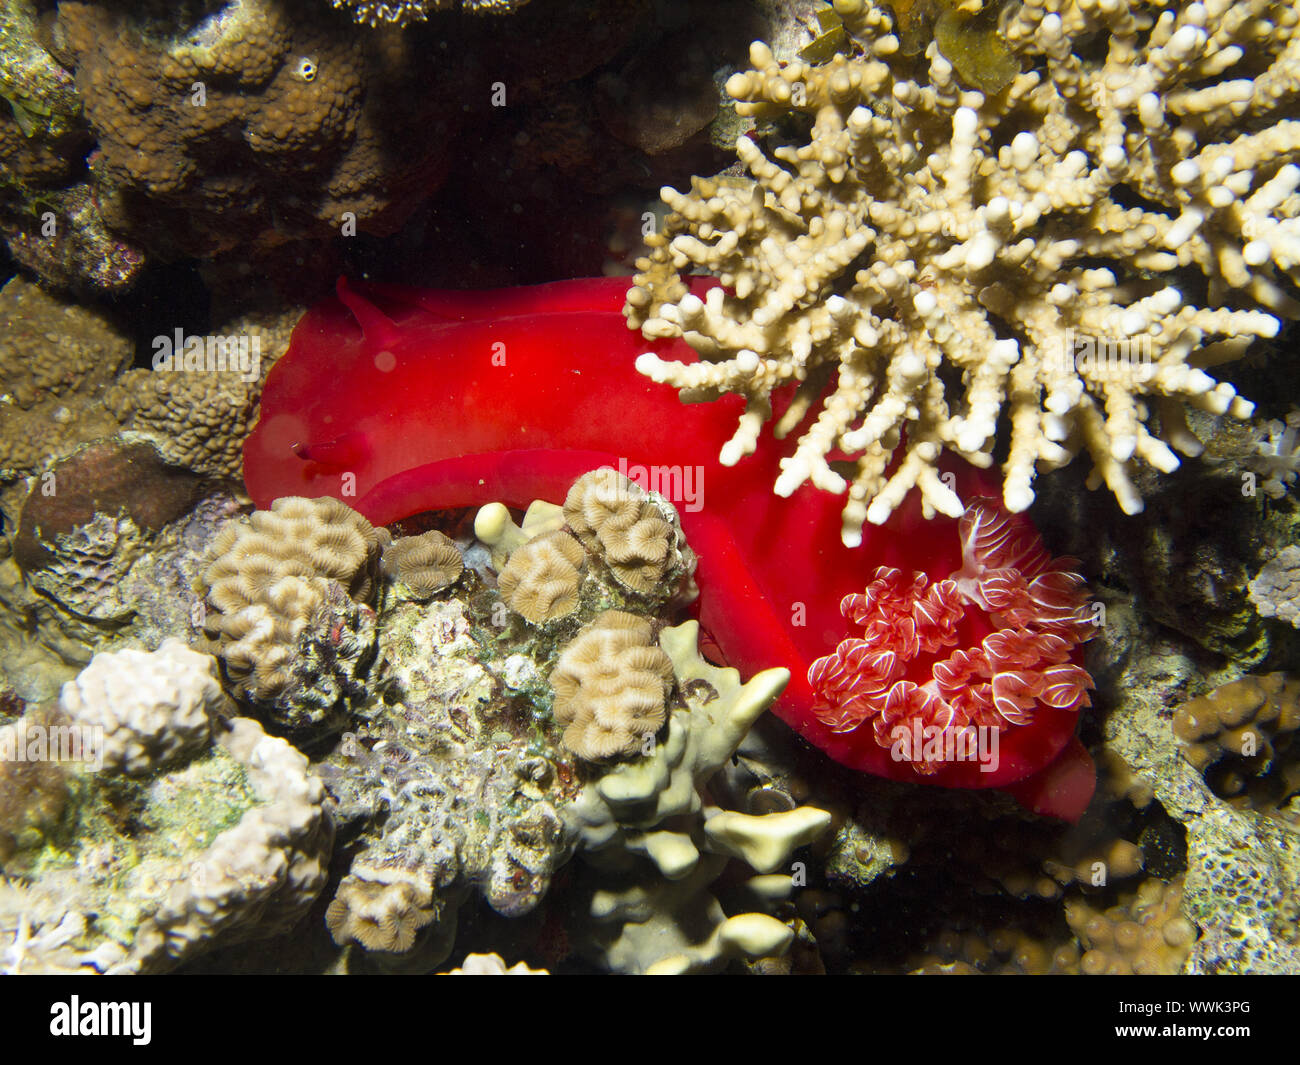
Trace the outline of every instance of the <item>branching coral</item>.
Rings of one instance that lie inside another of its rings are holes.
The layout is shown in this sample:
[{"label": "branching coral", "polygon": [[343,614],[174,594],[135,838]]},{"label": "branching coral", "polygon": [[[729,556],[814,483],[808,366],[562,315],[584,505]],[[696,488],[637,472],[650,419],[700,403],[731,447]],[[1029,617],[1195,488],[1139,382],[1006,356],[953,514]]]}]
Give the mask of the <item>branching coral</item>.
[{"label": "branching coral", "polygon": [[[762,43],[751,47],[751,69],[726,84],[742,114],[764,118],[794,114],[812,120],[809,137],[771,149],[743,137],[736,149],[751,178],[696,180],[691,194],[663,190],[672,212],[642,261],[625,309],[630,324],[649,337],[685,337],[703,361],[684,365],[642,355],[640,370],[695,401],[739,393],[747,406],[721,460],[731,465],[753,450],[764,422],[776,415],[776,435],[794,431],[819,406],[775,485],[781,495],[806,482],[847,495],[843,537],[858,543],[863,522],[881,523],[915,487],[927,508],[957,517],[963,507],[934,466],[941,450],[989,466],[1001,424],[1009,428],[1003,498],[1012,512],[1030,505],[1034,476],[1086,452],[1126,513],[1143,505],[1130,474],[1135,459],[1167,472],[1200,447],[1183,422],[1183,404],[1244,418],[1253,406],[1205,372],[1300,310],[1287,289],[1300,275],[1300,123],[1281,117],[1300,84],[1295,9],[1283,0],[1208,0],[1164,10],[1086,0],[1035,0],[1012,9],[1001,32],[1023,71],[995,96],[968,89],[935,48],[916,60],[900,56],[888,14],[868,0],[837,5],[864,58],[780,65]],[[699,269],[716,273],[724,284],[701,298],[687,292],[682,276]]]}]

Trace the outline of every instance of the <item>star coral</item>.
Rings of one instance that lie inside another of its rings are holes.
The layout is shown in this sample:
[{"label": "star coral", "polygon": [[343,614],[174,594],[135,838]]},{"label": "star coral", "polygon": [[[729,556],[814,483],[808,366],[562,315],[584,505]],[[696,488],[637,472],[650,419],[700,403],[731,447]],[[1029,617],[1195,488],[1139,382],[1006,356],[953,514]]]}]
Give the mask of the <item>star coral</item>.
[{"label": "star coral", "polygon": [[[864,593],[845,596],[840,607],[845,618],[864,628],[864,637],[844,640],[831,655],[816,660],[808,671],[816,697],[812,712],[830,731],[861,736],[856,757],[867,764],[882,758],[885,750],[923,776],[935,774],[963,740],[975,753],[978,728],[1004,731],[1033,724],[1036,711],[1074,712],[1090,705],[1091,677],[1071,659],[1077,646],[1093,634],[1087,620],[1083,578],[1070,570],[1073,560],[1050,558],[1031,528],[1012,518],[990,499],[975,500],[959,521],[963,567],[947,579],[932,584],[923,572],[907,578],[899,568],[877,568]],[[973,638],[962,629],[968,612],[974,613],[978,627]]]},{"label": "star coral", "polygon": [[[922,58],[901,56],[888,14],[867,0],[836,4],[862,55],[817,66],[779,62],[763,43],[751,46],[752,70],[732,76],[726,88],[745,117],[807,119],[811,132],[772,148],[742,137],[736,150],[750,178],[696,179],[690,193],[663,190],[671,213],[650,244],[625,308],[630,325],[651,339],[683,337],[702,358],[689,365],[646,354],[640,372],[697,402],[737,393],[746,407],[720,458],[732,465],[754,450],[764,422],[776,416],[775,436],[802,432],[775,483],[785,496],[806,482],[846,496],[844,542],[856,545],[864,522],[880,523],[916,488],[928,509],[957,517],[963,504],[934,468],[941,450],[989,467],[1002,424],[1010,428],[1002,497],[1013,512],[1030,505],[1036,472],[1061,466],[1083,450],[1128,514],[1143,506],[1130,474],[1136,459],[1167,473],[1200,447],[1183,422],[1184,404],[1242,418],[1253,406],[1205,372],[1298,313],[1287,283],[1300,277],[1300,123],[1278,117],[1300,85],[1295,6],[1281,0],[1212,1],[1167,7],[1088,0],[1034,0],[1009,11],[1001,33],[1023,71],[996,95],[972,91],[933,46]],[[724,286],[702,295],[688,293],[682,278],[702,270],[718,275]]]}]

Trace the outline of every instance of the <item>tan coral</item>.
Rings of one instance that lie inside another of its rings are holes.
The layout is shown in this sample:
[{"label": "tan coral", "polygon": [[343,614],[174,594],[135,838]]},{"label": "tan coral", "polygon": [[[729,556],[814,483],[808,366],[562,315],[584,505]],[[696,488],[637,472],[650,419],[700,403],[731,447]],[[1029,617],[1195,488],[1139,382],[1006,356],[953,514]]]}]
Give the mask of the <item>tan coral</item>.
[{"label": "tan coral", "polygon": [[1214,791],[1236,805],[1244,805],[1291,820],[1300,819],[1300,813],[1289,801],[1300,781],[1300,771],[1295,758],[1295,734],[1300,727],[1300,679],[1281,672],[1261,675],[1248,675],[1181,705],[1171,722],[1184,757],[1203,774]]},{"label": "tan coral", "polygon": [[499,591],[506,604],[533,624],[552,621],[572,614],[578,607],[581,582],[586,556],[581,546],[575,538],[564,531],[555,531],[528,541],[514,550],[498,577]]},{"label": "tan coral", "polygon": [[247,520],[229,525],[213,542],[214,561],[205,574],[208,601],[215,609],[205,621],[209,632],[220,637],[227,670],[242,689],[261,698],[275,697],[290,683],[288,668],[295,644],[314,613],[326,604],[330,582],[337,583],[356,604],[371,602],[376,585],[382,537],[364,518],[336,499],[287,497],[276,500],[269,511],[255,511]]},{"label": "tan coral", "polygon": [[416,599],[427,599],[456,582],[464,571],[464,561],[456,544],[441,532],[432,530],[421,535],[394,539],[383,553],[382,563],[385,574],[401,585]]},{"label": "tan coral", "polygon": [[687,546],[675,509],[668,501],[650,493],[611,468],[605,467],[582,475],[569,490],[564,506],[564,516],[571,530],[588,550],[603,559],[618,582],[638,593],[675,596],[682,587],[689,598],[695,594],[692,579],[696,558]]},{"label": "tan coral", "polygon": [[[697,180],[689,194],[663,190],[672,212],[649,244],[625,310],[647,338],[682,337],[702,356],[689,365],[641,355],[639,370],[695,402],[738,393],[747,405],[720,459],[731,465],[753,451],[778,389],[794,385],[794,399],[775,424],[775,435],[802,432],[775,485],[786,496],[804,483],[846,495],[842,536],[856,545],[864,522],[881,523],[915,488],[926,511],[960,516],[962,504],[935,467],[943,450],[988,467],[1000,425],[1011,430],[1003,475],[1005,504],[1014,512],[1030,506],[1036,472],[1061,466],[1084,450],[1126,513],[1143,506],[1131,475],[1138,460],[1167,473],[1202,446],[1185,426],[1184,405],[1245,418],[1253,406],[1207,372],[1300,311],[1286,286],[1300,277],[1300,127],[1280,107],[1300,89],[1300,25],[1288,0],[1216,0],[1172,5],[1160,14],[1102,0],[1035,0],[1010,8],[1003,35],[1024,71],[992,97],[971,89],[933,46],[924,57],[902,56],[887,11],[868,0],[837,4],[863,58],[782,65],[762,43],[751,47],[751,69],[726,83],[739,113],[763,119],[794,112],[811,123],[811,136],[771,149],[742,137],[736,150],[750,177]],[[682,279],[705,270],[725,286],[694,296]],[[1202,306],[1193,303],[1196,273],[1209,284]],[[853,468],[830,459],[842,451]]]},{"label": "tan coral", "polygon": [[1143,881],[1135,891],[1126,893],[1121,902],[1104,910],[1097,909],[1084,898],[1071,899],[1066,905],[1066,921],[1084,949],[1079,968],[1084,975],[1171,975],[1180,973],[1199,935],[1195,925],[1181,913],[1182,881],[1180,877],[1168,884],[1154,878]]},{"label": "tan coral", "polygon": [[0,289],[0,481],[36,471],[51,460],[70,454],[78,445],[112,433],[116,427],[99,402],[103,390],[132,359],[131,345],[103,313],[71,305],[17,276]]},{"label": "tan coral", "polygon": [[246,345],[250,355],[247,366],[214,371],[205,369],[131,370],[122,375],[106,393],[104,404],[126,431],[127,438],[141,438],[153,443],[167,462],[208,476],[242,477],[242,448],[256,418],[262,383],[271,364],[287,348],[289,335],[299,315],[292,311],[275,317],[238,319],[223,326],[213,335]]},{"label": "tan coral", "polygon": [[432,884],[416,871],[399,866],[358,862],[341,884],[326,913],[327,925],[335,942],[342,946],[354,942],[371,951],[402,953],[411,949],[420,931],[431,923],[437,915],[433,900]]},{"label": "tan coral", "polygon": [[667,714],[666,701],[673,684],[673,666],[667,655],[653,643],[650,620],[620,611],[604,611],[589,624],[562,650],[549,679],[555,694],[553,711],[556,721],[565,726],[564,745],[581,758],[591,761],[606,761],[637,753],[646,737],[654,735],[663,725]]}]

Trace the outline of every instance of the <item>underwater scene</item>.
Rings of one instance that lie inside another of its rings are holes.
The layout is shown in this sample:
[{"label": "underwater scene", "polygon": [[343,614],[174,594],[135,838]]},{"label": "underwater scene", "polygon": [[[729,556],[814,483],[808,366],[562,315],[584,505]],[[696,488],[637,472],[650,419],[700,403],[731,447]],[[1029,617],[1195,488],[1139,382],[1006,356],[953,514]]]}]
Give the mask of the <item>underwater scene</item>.
[{"label": "underwater scene", "polygon": [[1300,957],[1300,0],[0,0],[0,974],[1296,974]]}]

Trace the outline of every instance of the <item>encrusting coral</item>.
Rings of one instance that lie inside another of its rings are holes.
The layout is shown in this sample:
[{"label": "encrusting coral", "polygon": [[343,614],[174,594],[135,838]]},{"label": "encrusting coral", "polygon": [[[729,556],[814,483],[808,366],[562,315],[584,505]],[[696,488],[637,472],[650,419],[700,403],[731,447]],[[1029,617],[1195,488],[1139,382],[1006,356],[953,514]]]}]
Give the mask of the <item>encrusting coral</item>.
[{"label": "encrusting coral", "polygon": [[565,726],[563,744],[583,760],[602,762],[632,755],[661,728],[667,716],[666,701],[673,685],[673,665],[665,653],[652,642],[653,629],[650,619],[609,609],[587,624],[561,652],[548,679],[556,695],[552,711],[557,722]]},{"label": "encrusting coral", "polygon": [[[1087,0],[1036,0],[1009,9],[1000,32],[1022,72],[992,96],[965,86],[952,65],[932,46],[923,58],[902,57],[888,14],[869,0],[843,0],[836,7],[863,57],[780,65],[764,44],[751,47],[752,68],[726,83],[740,113],[762,119],[794,115],[812,120],[809,137],[770,149],[743,137],[736,148],[750,178],[697,179],[690,194],[663,190],[672,213],[650,244],[624,311],[647,337],[684,337],[702,358],[691,365],[642,355],[640,371],[694,401],[741,394],[747,406],[720,458],[731,465],[752,451],[767,419],[785,436],[819,407],[774,487],[785,495],[806,481],[847,496],[842,537],[857,544],[864,522],[880,523],[916,488],[927,510],[958,517],[964,508],[935,465],[942,450],[988,467],[1001,424],[1009,427],[1009,450],[1003,465],[1004,501],[1012,512],[1029,507],[1036,472],[1061,466],[1084,450],[1126,513],[1143,506],[1130,469],[1136,459],[1167,472],[1201,447],[1184,424],[1184,404],[1243,419],[1253,406],[1205,372],[1298,314],[1286,282],[1300,279],[1300,134],[1282,109],[1300,84],[1293,5],[1283,0],[1210,0],[1165,8]],[[722,281],[702,298],[688,292],[682,277],[702,270]]]},{"label": "encrusting coral", "polygon": [[[324,790],[303,755],[247,718],[224,718],[213,659],[172,643],[159,650],[99,656],[64,692],[68,719],[28,715],[9,726],[28,737],[45,728],[52,759],[57,738],[66,792],[61,820],[39,833],[20,834],[0,869],[11,880],[0,880],[0,972],[161,972],[208,949],[285,930],[303,916],[325,882],[325,865],[332,843],[332,826],[323,809]],[[0,823],[0,837],[14,825]]]},{"label": "encrusting coral", "polygon": [[277,500],[269,511],[257,511],[243,521],[231,523],[216,539],[211,549],[214,560],[204,576],[207,598],[213,608],[204,621],[209,633],[220,638],[222,659],[240,694],[266,707],[283,726],[306,737],[340,730],[347,720],[343,707],[364,691],[363,677],[375,655],[375,615],[371,607],[379,579],[380,551],[386,536],[346,505],[334,499],[287,497]]}]

